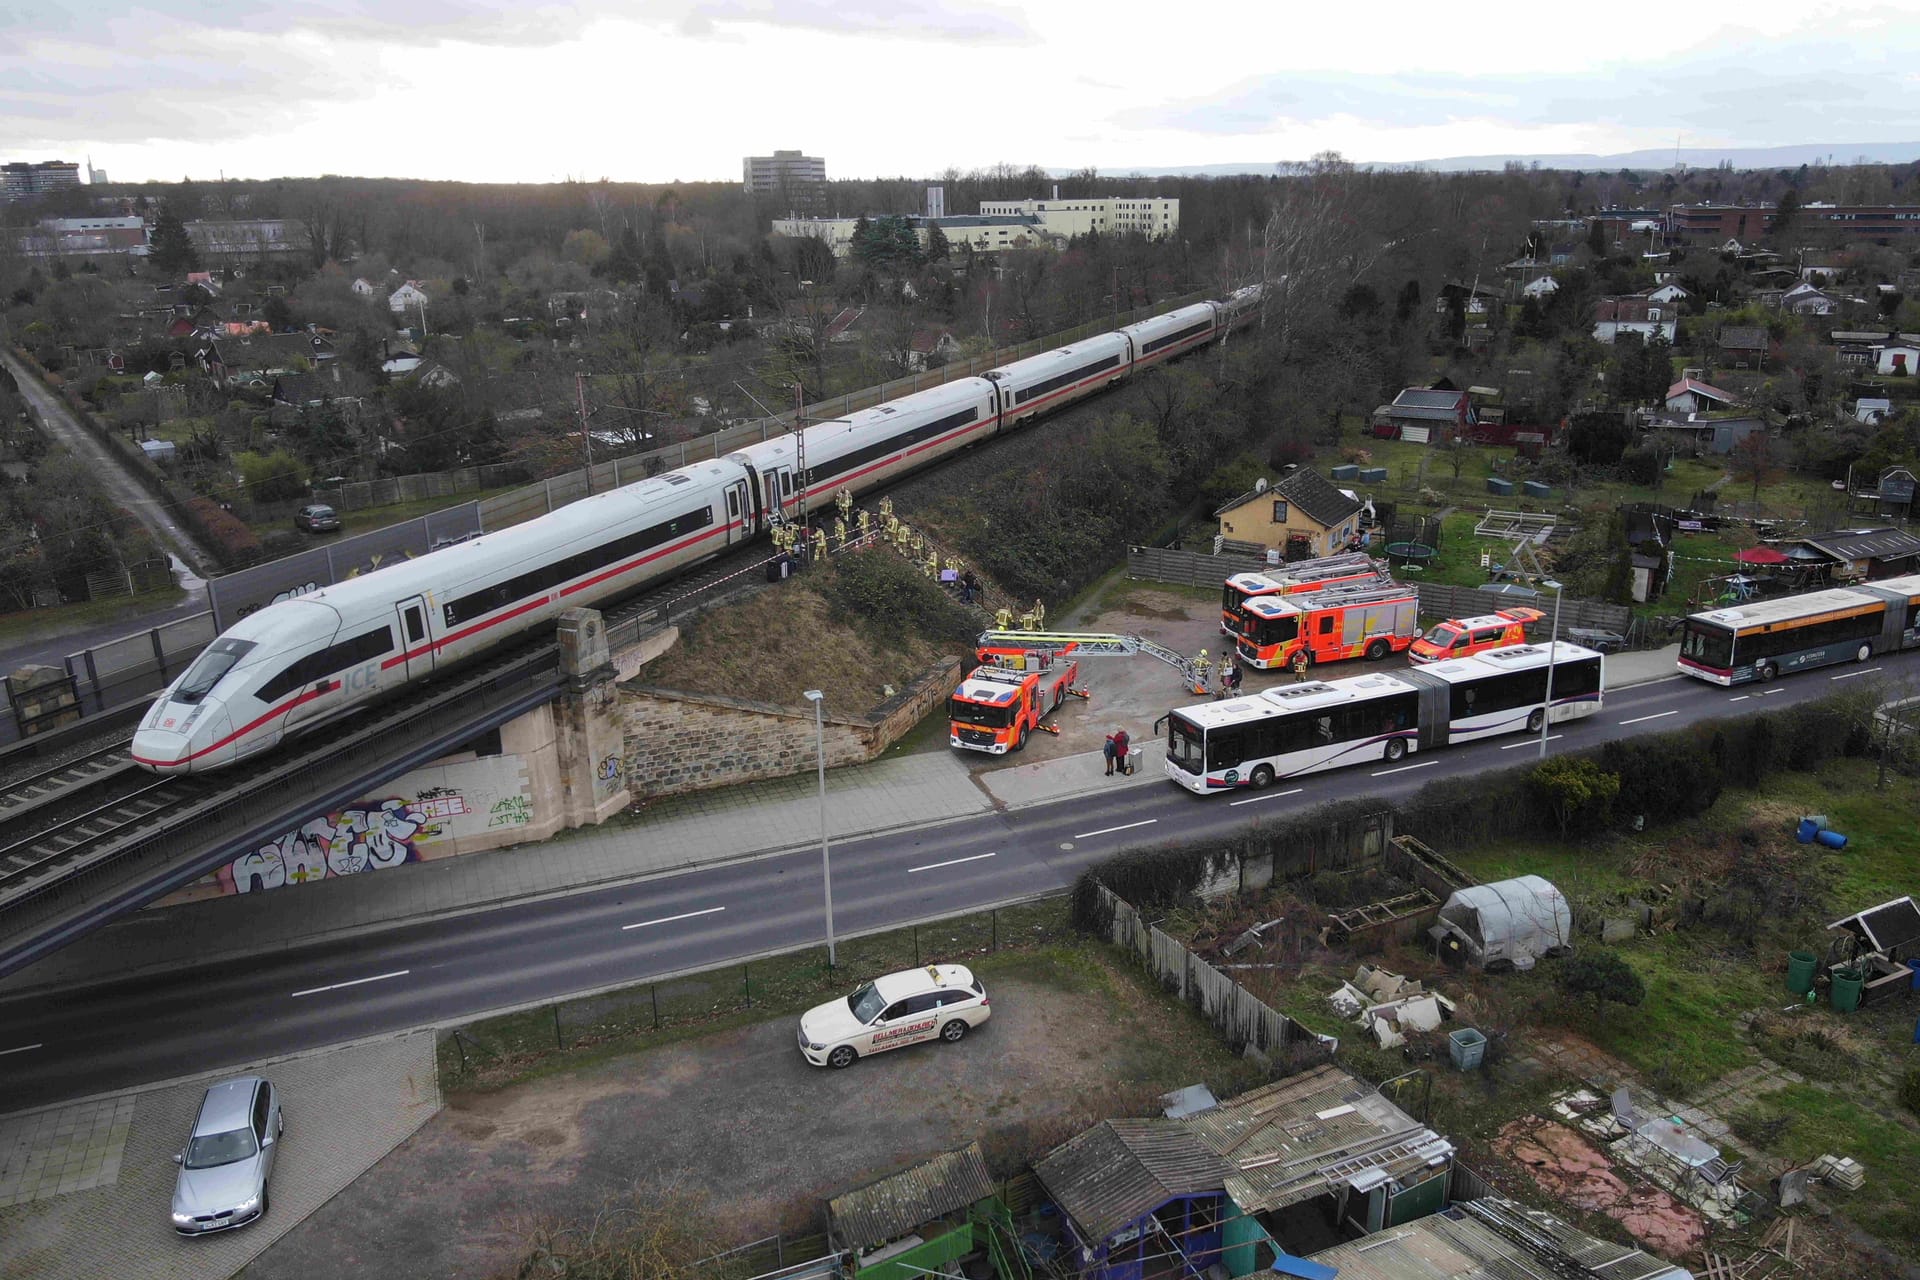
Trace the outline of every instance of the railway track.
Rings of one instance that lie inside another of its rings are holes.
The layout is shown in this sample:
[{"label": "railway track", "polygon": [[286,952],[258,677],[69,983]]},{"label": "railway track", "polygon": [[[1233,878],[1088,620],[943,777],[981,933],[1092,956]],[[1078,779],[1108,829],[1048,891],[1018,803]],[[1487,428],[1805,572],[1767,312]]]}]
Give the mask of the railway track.
[{"label": "railway track", "polygon": [[[408,730],[459,724],[464,704],[493,705],[501,695],[551,678],[558,665],[558,643],[545,638],[513,649],[303,735],[248,762],[247,767],[206,774],[158,776],[136,767],[124,756],[124,744],[93,753],[87,767],[67,777],[54,768],[43,772],[40,795],[9,807],[4,802],[21,793],[21,783],[0,799],[0,916],[97,864],[115,860],[136,846],[154,862],[166,857],[170,837],[212,814],[231,815],[249,797],[262,796],[277,804],[288,795],[309,794],[302,781],[328,773],[329,767],[359,763],[414,739]],[[204,842],[212,832],[183,833],[176,848],[189,850]]]}]

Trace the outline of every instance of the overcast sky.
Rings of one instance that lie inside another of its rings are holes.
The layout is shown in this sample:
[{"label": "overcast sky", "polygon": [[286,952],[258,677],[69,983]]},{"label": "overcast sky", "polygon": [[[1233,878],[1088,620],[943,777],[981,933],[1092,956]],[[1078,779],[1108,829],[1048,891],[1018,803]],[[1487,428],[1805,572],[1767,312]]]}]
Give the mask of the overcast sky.
[{"label": "overcast sky", "polygon": [[91,159],[116,180],[348,174],[488,181],[739,179],[741,156],[794,147],[826,158],[829,177],[924,175],[1001,163],[1104,170],[1297,160],[1331,148],[1358,162],[1519,153],[1608,153],[1651,148],[1886,142],[1920,139],[1920,0],[1880,4],[1749,1],[1725,19],[1697,6],[1504,3],[1301,4],[1291,0],[1030,0],[1027,4],[957,0],[200,0],[4,1],[0,27],[0,160]]}]

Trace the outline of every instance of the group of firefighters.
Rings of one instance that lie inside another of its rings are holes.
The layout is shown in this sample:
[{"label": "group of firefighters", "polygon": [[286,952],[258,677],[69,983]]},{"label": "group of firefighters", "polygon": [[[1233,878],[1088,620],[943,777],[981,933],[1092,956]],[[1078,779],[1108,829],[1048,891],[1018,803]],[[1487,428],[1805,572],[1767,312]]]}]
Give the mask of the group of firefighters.
[{"label": "group of firefighters", "polygon": [[[1243,683],[1243,669],[1237,657],[1229,653],[1216,665],[1209,656],[1207,649],[1202,648],[1190,663],[1193,673],[1193,693],[1199,696],[1211,696],[1216,700],[1238,696]],[[1308,680],[1309,656],[1303,647],[1295,653],[1290,665],[1295,684]]]}]

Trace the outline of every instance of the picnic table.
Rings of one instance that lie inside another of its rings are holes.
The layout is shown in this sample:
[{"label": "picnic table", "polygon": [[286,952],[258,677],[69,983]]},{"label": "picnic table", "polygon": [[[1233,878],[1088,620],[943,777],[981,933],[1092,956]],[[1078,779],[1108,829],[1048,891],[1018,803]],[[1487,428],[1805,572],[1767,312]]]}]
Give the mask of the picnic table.
[{"label": "picnic table", "polygon": [[1637,1134],[1690,1169],[1696,1169],[1718,1158],[1719,1150],[1689,1132],[1683,1123],[1666,1116],[1648,1118],[1636,1130]]}]

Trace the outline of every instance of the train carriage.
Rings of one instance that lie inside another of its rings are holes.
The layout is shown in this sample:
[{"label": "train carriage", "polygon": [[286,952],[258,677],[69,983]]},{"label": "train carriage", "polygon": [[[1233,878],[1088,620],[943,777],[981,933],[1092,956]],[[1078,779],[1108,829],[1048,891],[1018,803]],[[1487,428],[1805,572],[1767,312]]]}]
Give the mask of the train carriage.
[{"label": "train carriage", "polygon": [[1132,366],[1136,371],[1171,359],[1211,340],[1218,332],[1217,308],[1212,302],[1185,307],[1117,330],[1131,343]]},{"label": "train carriage", "polygon": [[1094,393],[1125,377],[1131,370],[1132,351],[1129,340],[1120,333],[1106,333],[991,370],[984,375],[999,387],[1001,426],[1003,430]]}]

